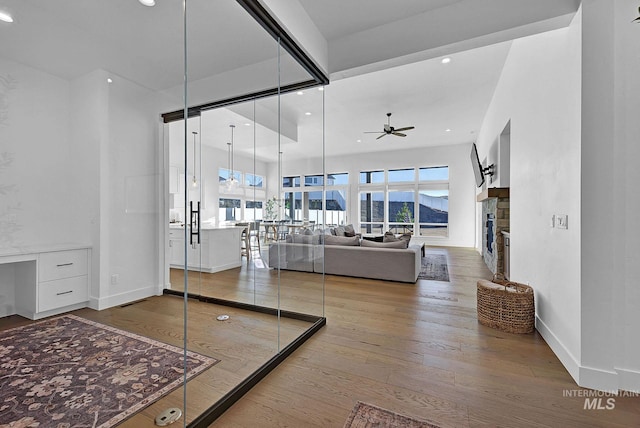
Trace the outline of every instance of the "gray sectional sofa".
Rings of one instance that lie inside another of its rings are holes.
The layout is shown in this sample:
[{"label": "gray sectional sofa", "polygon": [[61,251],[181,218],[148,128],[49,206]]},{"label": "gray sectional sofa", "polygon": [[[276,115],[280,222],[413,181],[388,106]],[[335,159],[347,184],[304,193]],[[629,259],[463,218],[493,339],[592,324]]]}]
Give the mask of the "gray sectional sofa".
[{"label": "gray sectional sofa", "polygon": [[290,235],[287,240],[271,244],[269,248],[269,266],[281,269],[320,273],[413,283],[417,280],[421,267],[421,247],[416,245],[410,245],[406,248],[390,243],[373,243],[363,240],[358,236],[350,237],[342,237],[319,235]]}]

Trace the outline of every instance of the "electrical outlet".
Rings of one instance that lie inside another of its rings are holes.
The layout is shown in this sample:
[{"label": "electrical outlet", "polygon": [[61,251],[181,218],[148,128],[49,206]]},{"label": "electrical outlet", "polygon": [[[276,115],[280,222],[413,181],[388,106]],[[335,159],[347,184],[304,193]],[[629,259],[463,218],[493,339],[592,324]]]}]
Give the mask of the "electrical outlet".
[{"label": "electrical outlet", "polygon": [[568,229],[568,215],[557,215],[555,216],[556,220],[556,228],[563,229]]},{"label": "electrical outlet", "polygon": [[112,274],[111,277],[111,285],[117,285],[119,282],[119,274]]}]

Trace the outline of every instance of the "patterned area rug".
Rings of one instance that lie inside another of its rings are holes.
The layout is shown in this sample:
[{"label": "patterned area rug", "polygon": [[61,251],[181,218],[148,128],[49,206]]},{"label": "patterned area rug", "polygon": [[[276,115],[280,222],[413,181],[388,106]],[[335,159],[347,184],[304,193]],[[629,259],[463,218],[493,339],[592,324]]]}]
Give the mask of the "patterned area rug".
[{"label": "patterned area rug", "polygon": [[449,282],[449,277],[446,256],[441,254],[427,254],[422,259],[422,264],[421,271],[418,277],[420,279],[435,280]]},{"label": "patterned area rug", "polygon": [[343,428],[440,428],[433,424],[403,415],[369,404],[361,402],[357,402]]},{"label": "patterned area rug", "polygon": [[[182,384],[184,374],[183,349],[72,315],[66,315],[25,326],[0,331],[0,427],[110,427],[116,425]],[[187,352],[187,376],[192,377],[220,361],[192,352]]]}]

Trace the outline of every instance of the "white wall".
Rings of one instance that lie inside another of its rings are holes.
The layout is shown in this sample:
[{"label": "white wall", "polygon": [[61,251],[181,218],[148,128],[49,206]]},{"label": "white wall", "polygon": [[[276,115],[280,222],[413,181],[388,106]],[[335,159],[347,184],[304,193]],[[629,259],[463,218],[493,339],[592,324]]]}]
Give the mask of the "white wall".
[{"label": "white wall", "polygon": [[640,91],[640,54],[640,23],[630,23],[629,17],[636,19],[638,2],[634,0],[623,0],[616,2],[614,21],[615,35],[615,109],[616,115],[615,138],[620,144],[614,160],[616,176],[614,187],[619,215],[615,220],[614,234],[610,237],[615,241],[615,260],[620,263],[612,273],[615,279],[614,283],[613,324],[616,335],[616,352],[615,369],[619,376],[618,385],[621,390],[640,391],[640,341],[637,336],[640,329],[640,288],[636,285],[640,274],[640,228],[638,220],[640,209],[640,198],[636,187],[640,181],[640,170],[637,166],[640,158],[640,146],[637,142],[640,134]]},{"label": "white wall", "polygon": [[[514,41],[477,140],[480,159],[487,157],[490,149],[507,123],[511,119],[510,158],[510,189],[511,279],[532,286],[535,290],[538,329],[572,375],[576,378],[580,357],[580,230],[580,45],[580,21],[577,17],[570,27]],[[565,230],[551,228],[550,220],[553,214],[568,214],[569,228]]]},{"label": "white wall", "polygon": [[[157,231],[159,208],[158,185],[160,181],[157,126],[159,119],[158,102],[153,92],[114,76],[114,85],[106,83],[107,71],[97,70],[70,82],[22,65],[0,59],[0,75],[3,79],[2,89],[3,122],[0,128],[0,153],[8,153],[0,173],[5,191],[0,192],[0,248],[12,248],[65,243],[85,243],[93,245],[91,307],[102,308],[155,294],[161,290],[158,261],[160,235]],[[111,274],[120,275],[117,284],[111,284]]]},{"label": "white wall", "polygon": [[76,191],[75,172],[77,159],[72,148],[69,128],[70,102],[69,82],[23,65],[0,58],[0,248],[13,248],[67,242],[87,241],[88,235],[85,225],[78,226],[67,220],[70,212],[82,212],[86,210]]},{"label": "white wall", "polygon": [[[469,158],[471,147],[470,143],[449,146],[429,147],[413,150],[397,150],[386,152],[374,152],[338,157],[326,154],[326,173],[349,173],[349,223],[358,224],[358,188],[359,172],[366,170],[414,167],[413,168],[449,165],[449,238],[420,238],[430,245],[474,247],[475,225],[474,221],[475,197],[473,172]],[[312,174],[322,174],[322,157],[311,157],[301,160],[283,161],[282,176]],[[277,172],[275,164],[269,164],[269,196],[278,193],[270,184],[277,183]]]},{"label": "white wall", "polygon": [[640,391],[640,344],[638,340],[640,325],[640,293],[637,283],[640,267],[639,229],[637,222],[640,201],[636,187],[640,176],[637,166],[640,105],[637,95],[640,91],[640,84],[637,77],[640,73],[640,25],[631,21],[637,17],[637,2],[626,0],[615,2],[592,0],[583,2],[583,55],[582,152],[583,172],[582,205],[583,227],[582,256],[582,364],[579,383],[588,387]]}]

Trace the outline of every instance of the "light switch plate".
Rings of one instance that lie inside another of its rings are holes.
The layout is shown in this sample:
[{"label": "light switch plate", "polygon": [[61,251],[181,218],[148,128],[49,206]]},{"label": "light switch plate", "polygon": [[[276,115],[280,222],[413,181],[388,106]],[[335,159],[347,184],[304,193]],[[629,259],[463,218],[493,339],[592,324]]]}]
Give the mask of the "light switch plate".
[{"label": "light switch plate", "polygon": [[563,229],[568,229],[568,215],[564,214],[566,215],[556,215],[555,218],[556,228]]}]

